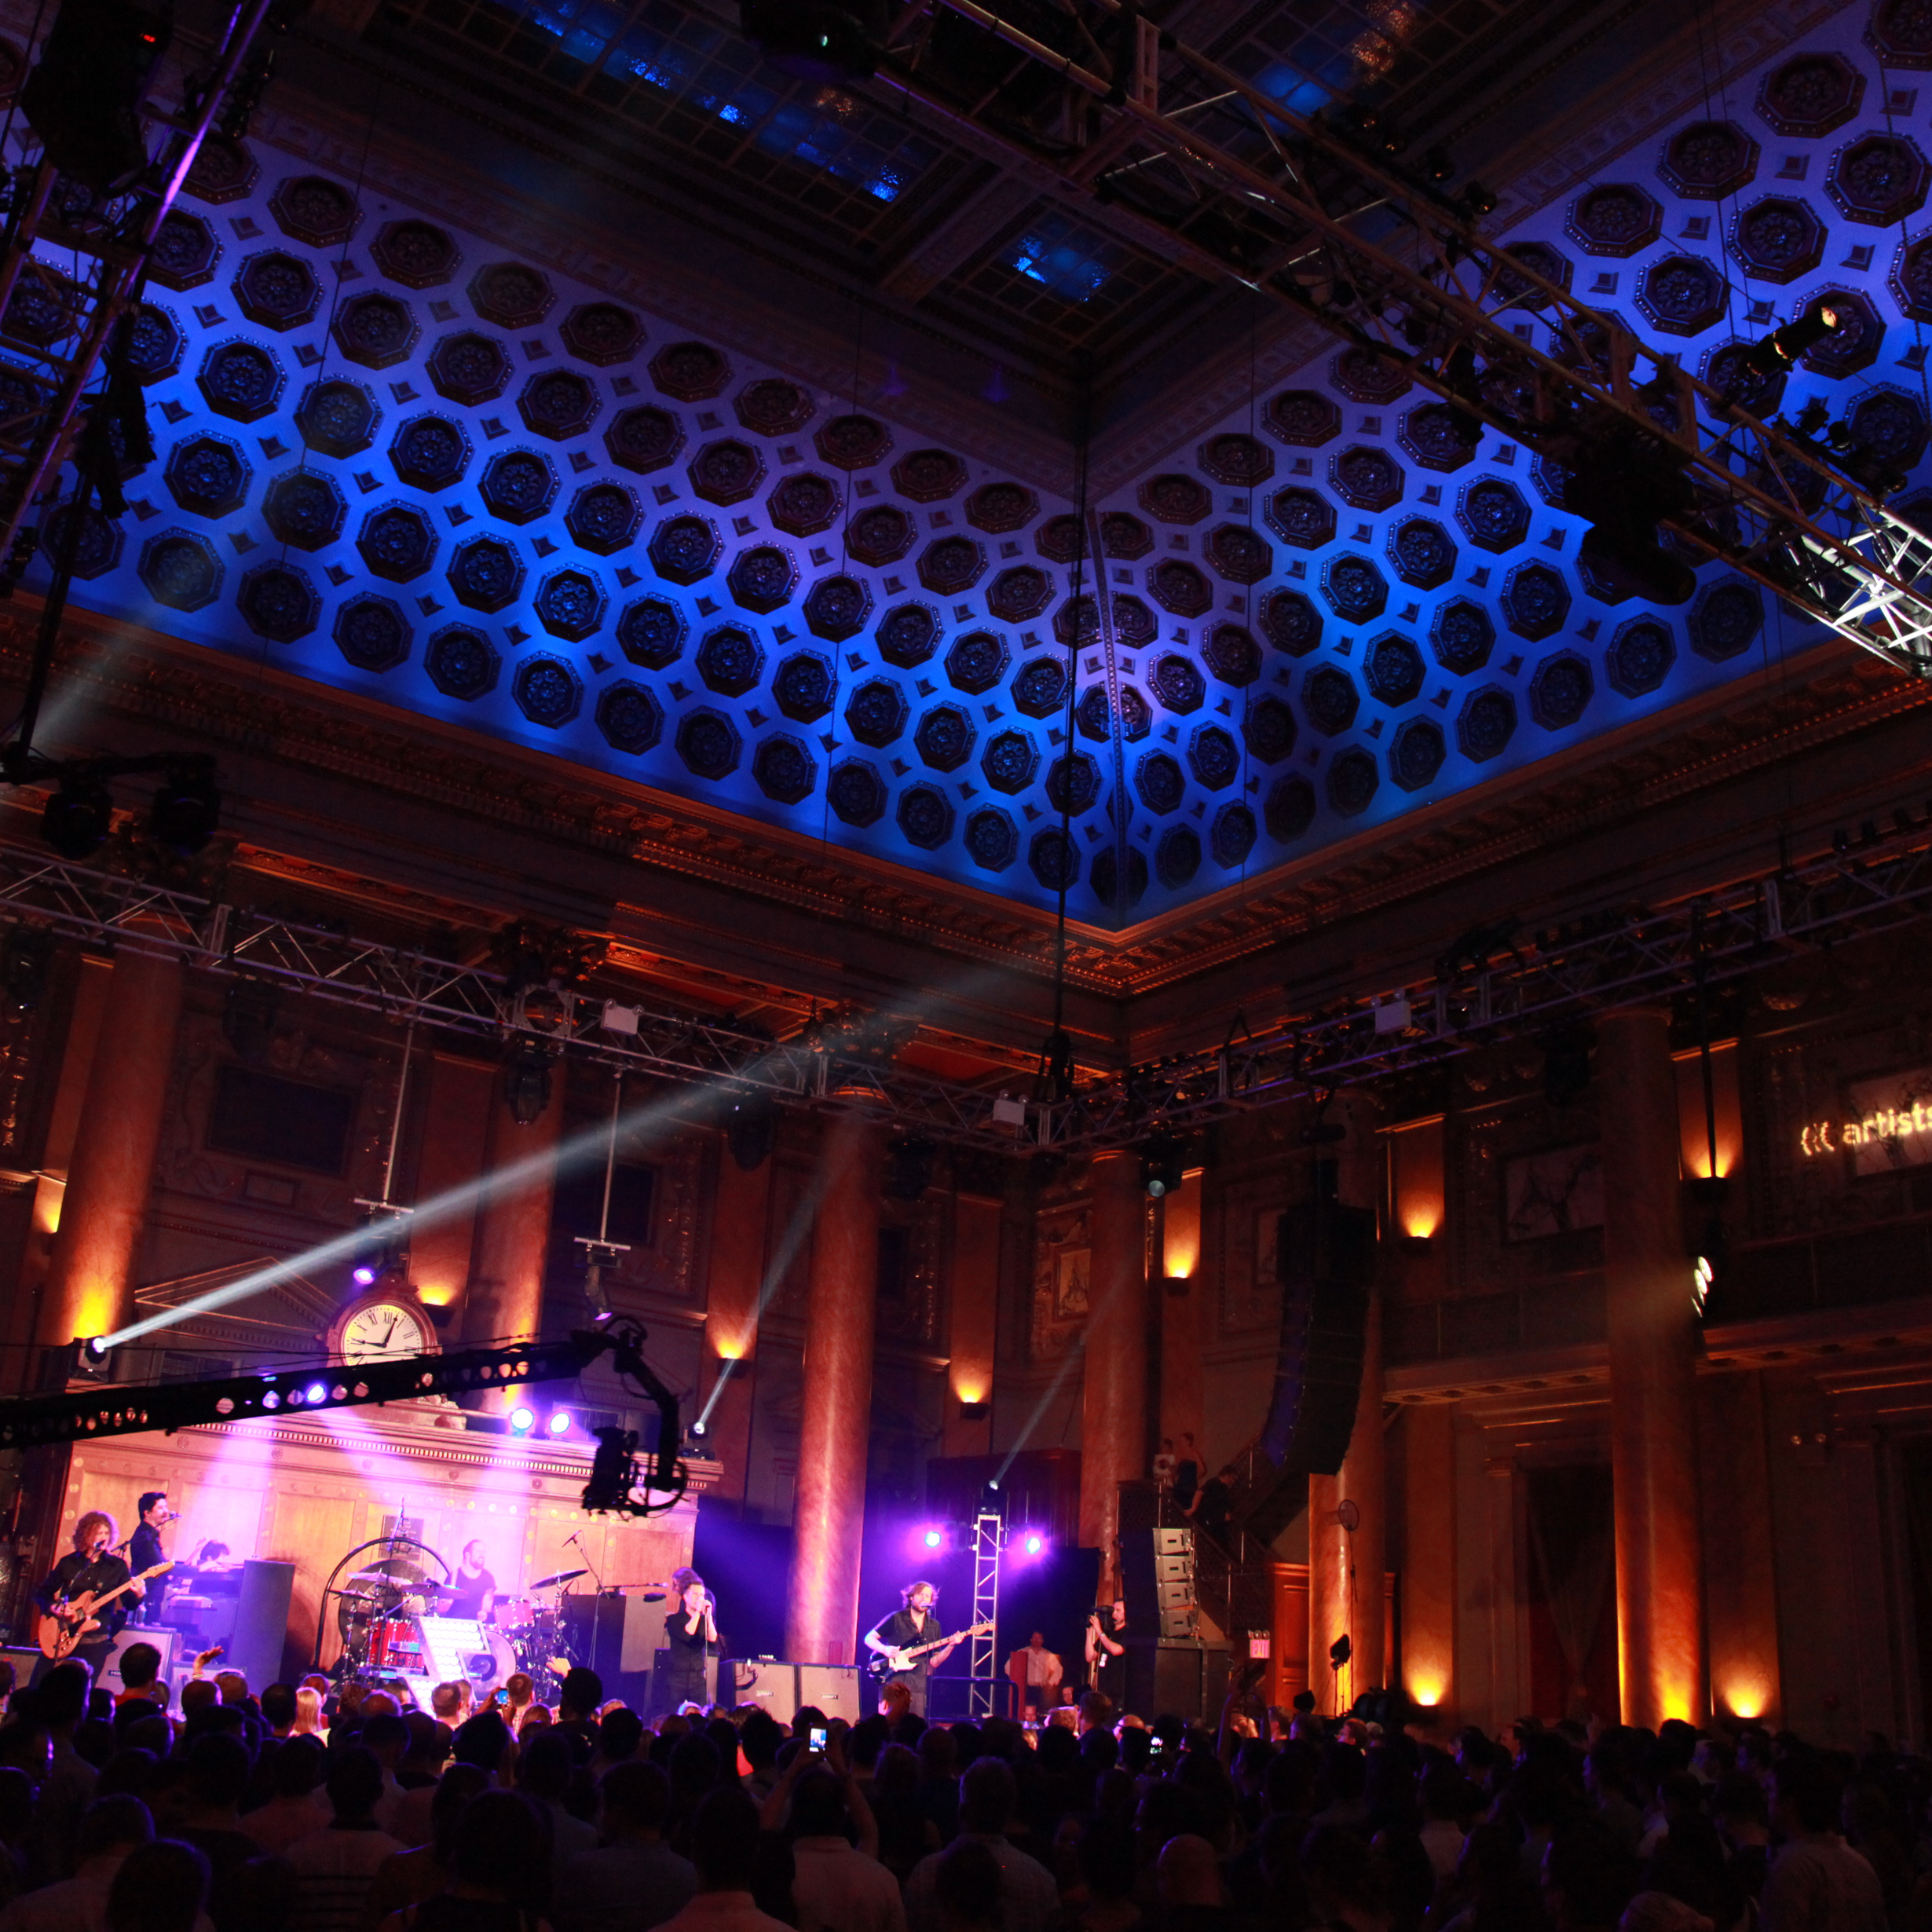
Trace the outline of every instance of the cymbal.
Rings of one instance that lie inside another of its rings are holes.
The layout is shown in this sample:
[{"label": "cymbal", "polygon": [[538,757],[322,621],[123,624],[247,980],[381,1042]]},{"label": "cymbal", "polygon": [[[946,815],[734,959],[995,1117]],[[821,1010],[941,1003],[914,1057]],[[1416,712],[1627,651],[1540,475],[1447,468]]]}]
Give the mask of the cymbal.
[{"label": "cymbal", "polygon": [[528,1586],[531,1590],[540,1590],[558,1586],[572,1581],[588,1573],[587,1568],[577,1568],[561,1572],[534,1581]]}]

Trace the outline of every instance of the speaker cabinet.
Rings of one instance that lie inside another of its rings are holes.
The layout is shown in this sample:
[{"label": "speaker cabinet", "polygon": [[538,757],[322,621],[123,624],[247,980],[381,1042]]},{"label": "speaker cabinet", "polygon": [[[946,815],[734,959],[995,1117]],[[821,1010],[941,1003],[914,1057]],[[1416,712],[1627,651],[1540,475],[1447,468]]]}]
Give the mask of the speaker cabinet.
[{"label": "speaker cabinet", "polygon": [[[175,1659],[177,1633],[170,1628],[158,1626],[151,1630],[130,1624],[118,1634],[104,1666],[97,1688],[105,1689],[118,1697],[126,1688],[120,1670],[120,1656],[131,1645],[144,1641],[152,1645],[160,1653],[159,1681],[171,1681],[170,1674]],[[261,1685],[275,1679],[255,1680],[251,1678],[251,1689],[259,1689]],[[23,1683],[31,1671],[21,1672]]]},{"label": "speaker cabinet", "polygon": [[[704,1659],[704,1688],[699,1700],[708,1703],[717,1702],[717,1685],[722,1682],[728,1686],[731,1680],[726,1673],[726,1661],[708,1656]],[[671,1654],[668,1648],[658,1648],[653,1653],[653,1673],[651,1681],[654,1688],[667,1685]],[[668,1689],[657,1689],[655,1701],[661,1701],[668,1696]],[[664,1715],[670,1707],[668,1703],[655,1714]]]},{"label": "speaker cabinet", "polygon": [[1201,1721],[1218,1714],[1225,1689],[1230,1652],[1226,1645],[1207,1646],[1198,1641],[1163,1640],[1153,1642],[1129,1639],[1127,1649],[1125,1710],[1151,1722],[1163,1715],[1176,1715],[1189,1721]]},{"label": "speaker cabinet", "polygon": [[766,1659],[722,1659],[716,1668],[720,1694],[741,1703],[756,1703],[781,1723],[789,1725],[796,1711],[810,1704],[831,1717],[857,1724],[877,1702],[865,1695],[870,1685],[869,1674],[856,1667],[807,1664]]},{"label": "speaker cabinet", "polygon": [[249,1559],[243,1564],[234,1620],[221,1667],[243,1672],[253,1692],[284,1678],[284,1656],[296,1566],[293,1562]]},{"label": "speaker cabinet", "polygon": [[[1377,1221],[1374,1212],[1319,1198],[1286,1210],[1278,1222],[1277,1267],[1284,1293],[1275,1389],[1261,1440],[1262,1449],[1279,1469],[1331,1474],[1340,1469],[1352,1432],[1363,1366],[1369,1290],[1374,1262]],[[1250,1531],[1265,1534],[1264,1527],[1250,1520]]]}]

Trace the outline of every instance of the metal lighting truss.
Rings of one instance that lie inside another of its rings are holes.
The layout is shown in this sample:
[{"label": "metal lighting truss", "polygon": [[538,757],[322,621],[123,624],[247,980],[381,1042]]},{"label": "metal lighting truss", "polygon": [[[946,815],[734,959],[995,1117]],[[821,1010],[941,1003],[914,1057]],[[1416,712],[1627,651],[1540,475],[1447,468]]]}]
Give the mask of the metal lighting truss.
[{"label": "metal lighting truss", "polygon": [[[1127,1],[909,0],[890,34],[878,79],[912,93],[1162,230],[1196,266],[1267,295],[1379,355],[1454,408],[1573,470],[1615,449],[1637,452],[1648,477],[1678,484],[1676,505],[1659,519],[1699,557],[1718,557],[1852,642],[1915,676],[1932,671],[1932,539],[1887,511],[1875,493],[1828,461],[1826,449],[1788,427],[1767,423],[1631,333],[1617,316],[1595,312],[1474,226],[1469,198],[1460,203],[1337,126],[1303,118],[1198,50],[1176,43]],[[1020,57],[998,86],[985,88],[986,35]],[[1550,325],[1549,348],[1535,346],[1532,317]],[[958,21],[983,31],[962,41]]]},{"label": "metal lighting truss", "polygon": [[192,893],[89,869],[18,847],[0,846],[0,910],[62,936],[93,944],[123,942],[177,956],[187,964],[358,1009],[404,1026],[414,1023],[545,1052],[587,1055],[617,1069],[715,1090],[727,1098],[761,1096],[779,1103],[833,1103],[892,1116],[907,1132],[1011,1153],[1029,1111],[1024,1102],[893,1065],[891,1052],[911,1026],[887,1015],[849,1030],[834,1026],[778,1044],[758,1031],[633,994],[621,1001],[547,984],[518,986],[491,968],[441,960],[423,952],[224,904]]},{"label": "metal lighting truss", "polygon": [[996,1657],[1000,1575],[1004,1539],[1004,1520],[999,1513],[982,1509],[975,1517],[973,1527],[973,1590],[971,1623],[975,1633],[969,1640],[968,1664],[969,1717],[975,1722],[994,1715],[1000,1677]]},{"label": "metal lighting truss", "polygon": [[587,1330],[562,1341],[517,1343],[462,1352],[412,1356],[355,1365],[298,1368],[284,1373],[140,1385],[108,1385],[0,1402],[0,1448],[19,1449],[152,1430],[170,1433],[188,1425],[232,1422],[265,1416],[298,1417],[316,1411],[373,1404],[574,1378],[613,1345],[604,1335]]},{"label": "metal lighting truss", "polygon": [[891,1019],[777,1044],[747,1029],[653,1000],[624,1001],[546,985],[518,988],[493,971],[102,873],[0,844],[0,914],[82,942],[170,952],[186,964],[372,1014],[554,1054],[570,1052],[659,1079],[789,1105],[830,1103],[883,1115],[903,1132],[1010,1154],[1030,1144],[1076,1152],[1132,1144],[1158,1130],[1182,1131],[1264,1105],[1411,1070],[1509,1037],[1533,1037],[1561,1018],[1736,978],[1787,957],[1905,926],[1932,911],[1932,816],[1894,835],[1661,909],[1627,909],[1533,935],[1510,928],[1463,935],[1435,975],[1389,992],[1346,997],[1318,1015],[1292,1018],[1222,1046],[1096,1079],[1067,1100],[1040,1103],[921,1074],[892,1063],[908,1024]]},{"label": "metal lighting truss", "polygon": [[1082,1092],[1055,1121],[1063,1141],[1096,1146],[1125,1144],[1158,1130],[1183,1131],[1264,1104],[1420,1068],[1509,1038],[1534,1038],[1560,1021],[1638,1001],[1663,1001],[1762,970],[1780,960],[1902,928],[1932,912],[1932,819],[1883,839],[1873,830],[1861,846],[1660,909],[1633,908],[1535,932],[1512,921],[1458,939],[1433,975],[1384,994],[1348,997],[1315,1016],[1289,1020],[1212,1051],[1144,1067]]},{"label": "metal lighting truss", "polygon": [[46,156],[15,174],[0,257],[0,315],[26,314],[29,325],[9,329],[0,358],[0,554],[4,554],[34,502],[52,490],[75,437],[83,404],[116,323],[140,300],[154,242],[212,127],[233,108],[252,46],[277,0],[238,0],[204,78],[191,82],[188,103],[179,114],[152,117],[170,136],[143,180],[127,192],[101,201],[64,183]]}]

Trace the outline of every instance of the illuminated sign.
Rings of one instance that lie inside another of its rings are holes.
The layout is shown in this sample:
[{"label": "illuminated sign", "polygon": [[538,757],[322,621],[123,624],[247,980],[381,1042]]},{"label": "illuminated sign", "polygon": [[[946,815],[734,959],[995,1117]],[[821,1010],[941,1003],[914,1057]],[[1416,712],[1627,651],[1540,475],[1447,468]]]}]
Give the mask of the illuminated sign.
[{"label": "illuminated sign", "polygon": [[1861,1082],[1850,1088],[1847,1096],[1853,1112],[1846,1118],[1820,1118],[1805,1122],[1799,1134],[1800,1152],[1807,1158],[1839,1153],[1850,1153],[1855,1173],[1860,1175],[1881,1173],[1932,1162],[1932,1069],[1920,1069],[1909,1074]]}]

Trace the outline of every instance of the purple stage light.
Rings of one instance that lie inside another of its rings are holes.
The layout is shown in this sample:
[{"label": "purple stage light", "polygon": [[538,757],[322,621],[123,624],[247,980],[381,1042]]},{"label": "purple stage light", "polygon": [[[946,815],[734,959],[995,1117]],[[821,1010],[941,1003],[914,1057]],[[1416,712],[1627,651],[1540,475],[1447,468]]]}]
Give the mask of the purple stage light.
[{"label": "purple stage light", "polygon": [[326,1398],[328,1392],[324,1384],[320,1381],[309,1384],[305,1392],[306,1400],[311,1403],[320,1403]]},{"label": "purple stage light", "polygon": [[1045,1547],[1045,1539],[1038,1532],[1029,1532],[1023,1537],[1022,1546],[1024,1553],[1029,1556],[1037,1556],[1041,1553]]},{"label": "purple stage light", "polygon": [[373,1284],[378,1279],[378,1270],[372,1264],[359,1264],[352,1272],[353,1279],[359,1285],[367,1286]]},{"label": "purple stage light", "polygon": [[922,1539],[924,1547],[932,1550],[941,1547],[944,1541],[943,1532],[936,1528],[929,1528],[924,1531]]},{"label": "purple stage light", "polygon": [[519,1405],[510,1411],[509,1419],[512,1432],[519,1434],[527,1433],[533,1425],[536,1419],[533,1411],[526,1406]]},{"label": "purple stage light", "polygon": [[550,1433],[554,1436],[560,1436],[568,1433],[572,1425],[572,1418],[568,1411],[560,1410],[551,1413],[548,1425]]}]

